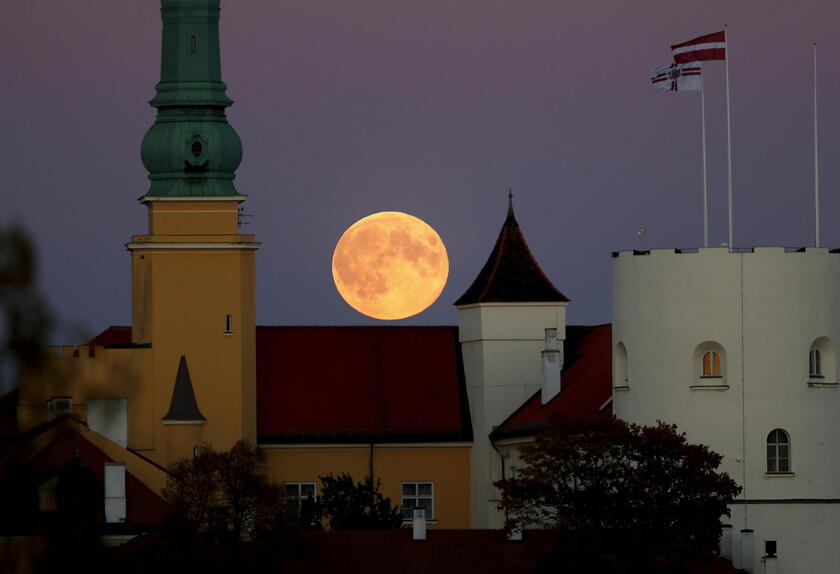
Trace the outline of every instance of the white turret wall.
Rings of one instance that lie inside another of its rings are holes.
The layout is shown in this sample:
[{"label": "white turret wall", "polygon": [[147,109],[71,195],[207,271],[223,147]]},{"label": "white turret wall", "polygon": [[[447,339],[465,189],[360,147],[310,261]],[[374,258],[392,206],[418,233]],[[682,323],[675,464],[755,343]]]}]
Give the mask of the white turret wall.
[{"label": "white turret wall", "polygon": [[501,478],[501,466],[498,454],[489,441],[489,434],[541,387],[543,380],[541,354],[545,347],[545,328],[557,328],[558,338],[565,339],[565,303],[481,303],[459,307],[459,330],[474,437],[471,452],[472,528],[501,528],[504,520],[497,509],[498,493],[491,483]]}]

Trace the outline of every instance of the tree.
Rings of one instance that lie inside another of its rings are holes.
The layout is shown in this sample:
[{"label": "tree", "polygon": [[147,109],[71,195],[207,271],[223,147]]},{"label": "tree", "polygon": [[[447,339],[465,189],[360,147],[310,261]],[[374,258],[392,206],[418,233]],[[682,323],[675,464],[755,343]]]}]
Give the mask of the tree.
[{"label": "tree", "polygon": [[379,490],[381,482],[377,480],[375,484],[370,476],[366,476],[363,482],[355,483],[349,473],[343,473],[334,478],[333,474],[318,477],[323,484],[320,498],[317,506],[321,515],[328,520],[330,530],[376,530],[399,529],[403,523],[399,507],[392,506],[390,498],[383,497]]},{"label": "tree", "polygon": [[285,509],[282,488],[267,476],[265,452],[242,438],[227,452],[218,452],[206,445],[199,448],[193,458],[180,460],[172,465],[163,496],[173,509],[173,519],[184,524],[195,532],[228,532],[238,538],[248,539],[276,530],[283,522]]},{"label": "tree", "polygon": [[0,312],[2,319],[0,326],[0,397],[13,386],[14,369],[18,367],[35,370],[41,367],[43,362],[43,350],[52,322],[51,316],[46,303],[36,288],[36,255],[31,239],[20,226],[12,225],[4,229],[0,227]]},{"label": "tree", "polygon": [[519,448],[524,467],[516,470],[514,477],[496,482],[502,496],[499,506],[505,513],[508,530],[528,525],[557,530],[559,543],[545,567],[597,568],[605,572],[630,572],[640,568],[653,572],[684,571],[686,562],[703,560],[717,550],[721,527],[720,516],[730,516],[728,504],[741,490],[727,474],[717,472],[722,457],[702,445],[688,443],[675,426],[659,422],[656,426],[644,427],[613,419],[590,422],[585,425],[556,421],[550,429],[537,435],[533,443]]}]

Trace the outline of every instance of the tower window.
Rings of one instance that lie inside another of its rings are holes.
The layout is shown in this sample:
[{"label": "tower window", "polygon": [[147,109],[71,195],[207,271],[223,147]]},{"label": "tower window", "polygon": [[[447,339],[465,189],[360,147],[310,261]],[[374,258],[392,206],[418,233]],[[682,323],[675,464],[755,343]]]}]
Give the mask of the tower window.
[{"label": "tower window", "polygon": [[720,356],[718,352],[714,351],[708,351],[703,355],[702,364],[702,377],[721,377],[720,360]]},{"label": "tower window", "polygon": [[197,41],[196,36],[192,36],[191,39],[191,53],[196,55],[197,51]]},{"label": "tower window", "polygon": [[816,347],[811,347],[809,354],[809,376],[816,378],[823,378],[822,367],[821,354],[820,350]]},{"label": "tower window", "polygon": [[224,334],[229,335],[229,334],[233,334],[233,328],[232,315],[228,313],[225,317],[225,327]]},{"label": "tower window", "polygon": [[767,440],[767,473],[787,473],[791,472],[790,457],[790,438],[787,432],[781,429],[775,429],[769,433]]}]

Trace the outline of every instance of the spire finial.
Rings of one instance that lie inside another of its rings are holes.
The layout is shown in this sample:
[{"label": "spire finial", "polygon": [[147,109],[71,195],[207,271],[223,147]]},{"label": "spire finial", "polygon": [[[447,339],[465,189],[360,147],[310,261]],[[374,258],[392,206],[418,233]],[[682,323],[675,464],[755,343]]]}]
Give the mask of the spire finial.
[{"label": "spire finial", "polygon": [[518,225],[515,218],[512,201],[513,194],[511,189],[509,188],[508,200],[509,200],[508,204],[507,217],[504,225],[514,225],[514,226]]}]

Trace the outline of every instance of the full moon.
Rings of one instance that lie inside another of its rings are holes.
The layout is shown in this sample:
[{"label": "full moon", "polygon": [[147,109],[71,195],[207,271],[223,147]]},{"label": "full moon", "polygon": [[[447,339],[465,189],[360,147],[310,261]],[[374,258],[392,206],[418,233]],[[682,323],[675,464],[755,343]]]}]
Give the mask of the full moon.
[{"label": "full moon", "polygon": [[347,303],[362,314],[378,319],[393,320],[409,317],[424,311],[438,298],[447,281],[449,268],[448,256],[442,240],[432,227],[416,217],[400,212],[379,212],[361,219],[346,230],[336,246],[332,261],[333,278],[338,291]]}]

